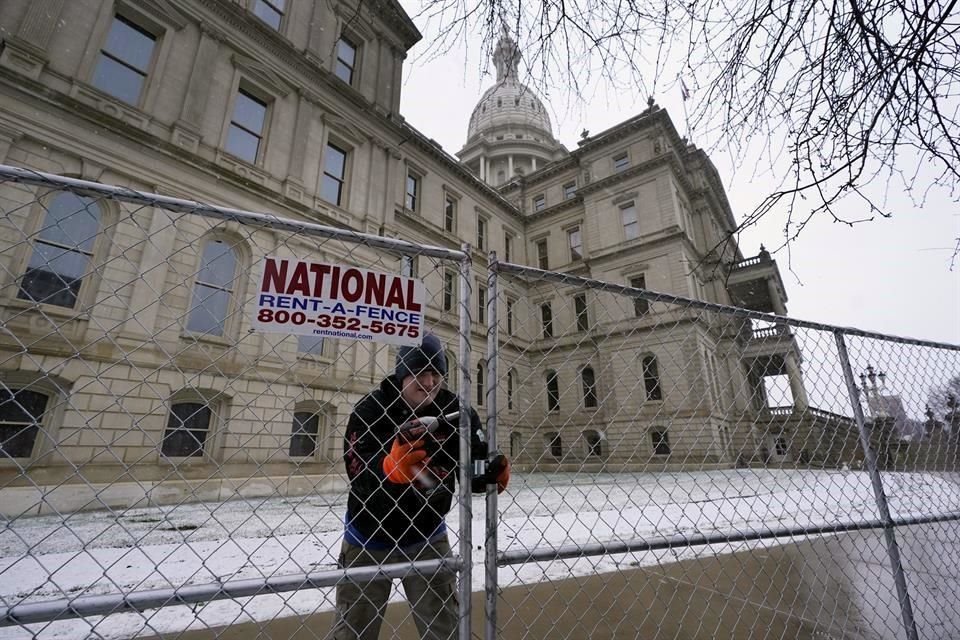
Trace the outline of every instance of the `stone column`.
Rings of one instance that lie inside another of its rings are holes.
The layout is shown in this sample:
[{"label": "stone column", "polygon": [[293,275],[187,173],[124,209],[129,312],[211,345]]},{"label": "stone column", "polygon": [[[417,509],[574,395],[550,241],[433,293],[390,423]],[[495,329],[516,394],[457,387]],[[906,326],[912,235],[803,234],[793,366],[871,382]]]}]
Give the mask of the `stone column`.
[{"label": "stone column", "polygon": [[306,151],[313,111],[312,105],[303,92],[298,92],[298,103],[296,120],[293,132],[293,137],[288,162],[287,176],[283,184],[284,194],[289,197],[298,201],[303,201],[304,195],[304,166],[306,159]]},{"label": "stone column", "polygon": [[479,176],[482,181],[486,181],[487,177],[486,166],[486,159],[484,155],[481,155],[479,161]]},{"label": "stone column", "polygon": [[792,352],[784,355],[784,361],[791,390],[793,396],[795,409],[803,411],[809,407],[809,403],[803,382],[801,370]]},{"label": "stone column", "polygon": [[144,340],[155,339],[157,319],[169,268],[168,259],[172,252],[176,235],[174,220],[166,210],[154,207],[147,236],[150,240],[145,243],[138,270],[139,276],[134,283],[126,318],[122,328],[123,335]]},{"label": "stone column", "polygon": [[506,179],[508,183],[512,178],[514,174],[513,156],[512,154],[508,156],[508,167]]},{"label": "stone column", "polygon": [[59,19],[65,0],[33,0],[28,3],[27,10],[15,34],[6,38],[4,48],[0,54],[0,66],[11,68],[35,80],[38,78],[47,61],[47,51],[53,34],[59,23]]},{"label": "stone column", "polygon": [[216,38],[207,25],[200,24],[200,39],[191,71],[186,93],[178,121],[174,124],[174,143],[196,152],[199,145],[201,134],[201,127],[208,97],[211,77],[219,44]]}]

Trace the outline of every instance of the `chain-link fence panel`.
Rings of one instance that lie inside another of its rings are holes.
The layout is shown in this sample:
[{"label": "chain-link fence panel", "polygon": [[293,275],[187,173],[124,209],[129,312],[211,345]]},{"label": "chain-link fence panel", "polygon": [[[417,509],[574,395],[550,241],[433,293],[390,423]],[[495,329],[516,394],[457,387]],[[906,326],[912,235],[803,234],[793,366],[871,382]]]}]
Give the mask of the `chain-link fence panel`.
[{"label": "chain-link fence panel", "polygon": [[[384,624],[383,634],[424,624],[460,626],[456,589],[470,594],[469,575],[456,586],[464,549],[470,550],[469,527],[459,536],[460,516],[472,513],[453,480],[469,478],[458,463],[472,423],[466,410],[408,444],[393,435],[413,417],[457,412],[456,387],[468,387],[469,329],[470,266],[465,253],[345,230],[296,221],[6,168],[0,186],[3,232],[0,238],[0,511],[0,637],[111,638],[158,634],[173,637],[188,629],[217,629],[248,622],[254,635],[278,618],[294,619],[290,633],[325,639],[337,616],[338,634],[369,632],[380,623],[380,608],[404,595],[390,581],[401,577],[411,608]],[[418,362],[426,347],[396,357],[404,346],[420,344],[428,330],[440,340],[435,361]],[[431,445],[430,461],[410,461]]]},{"label": "chain-link fence panel", "polygon": [[[498,570],[487,573],[489,637],[852,638],[952,637],[960,634],[956,563],[960,486],[950,428],[920,430],[926,401],[942,424],[958,410],[946,399],[960,363],[958,347],[877,342],[873,353],[861,342],[847,346],[842,332],[832,327],[654,293],[637,277],[633,287],[502,263],[495,267],[496,321],[486,366],[496,369],[487,403],[496,403],[496,439],[514,461],[515,481],[498,500],[498,527],[486,533]],[[888,385],[898,379],[897,392],[874,392],[871,365],[885,368]],[[903,427],[882,416],[901,411]]]}]

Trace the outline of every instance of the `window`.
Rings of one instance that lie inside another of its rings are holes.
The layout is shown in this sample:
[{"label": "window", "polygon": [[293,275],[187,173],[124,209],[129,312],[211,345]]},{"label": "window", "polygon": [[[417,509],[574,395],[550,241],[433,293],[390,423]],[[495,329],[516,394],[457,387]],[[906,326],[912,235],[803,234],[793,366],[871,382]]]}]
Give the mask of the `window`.
[{"label": "window", "polygon": [[563,454],[562,441],[560,434],[555,432],[552,432],[545,434],[545,440],[552,456],[558,458],[562,458]]},{"label": "window", "polygon": [[637,238],[639,235],[639,229],[635,204],[631,203],[620,207],[621,218],[625,239],[630,240]]},{"label": "window", "polygon": [[36,237],[28,264],[20,283],[17,298],[69,308],[75,307],[84,278],[91,270],[90,264],[101,224],[101,209],[93,200],[67,192],[59,192],[46,204],[43,225]]},{"label": "window", "polygon": [[534,211],[542,211],[545,207],[545,196],[542,194],[534,197],[533,200],[533,207]]},{"label": "window", "polygon": [[568,239],[568,243],[570,251],[570,257],[571,261],[578,261],[582,259],[582,243],[580,225],[572,228],[567,231]]},{"label": "window", "polygon": [[237,262],[236,252],[223,240],[208,240],[203,247],[200,264],[194,287],[192,301],[187,322],[187,330],[198,333],[219,336],[224,336],[234,291]]},{"label": "window", "polygon": [[401,261],[401,275],[412,278],[419,278],[419,264],[418,255],[403,255]]},{"label": "window", "polygon": [[203,455],[205,442],[212,423],[212,412],[208,403],[200,401],[175,402],[171,408],[161,447],[161,454],[166,457],[199,457]]},{"label": "window", "polygon": [[321,187],[321,197],[326,201],[337,206],[341,206],[343,202],[343,191],[345,179],[347,152],[332,143],[328,143],[326,150],[323,175]]},{"label": "window", "polygon": [[646,396],[647,400],[662,400],[662,395],[657,360],[655,356],[645,356],[642,361],[643,374]]},{"label": "window", "polygon": [[485,373],[483,364],[479,363],[477,366],[476,390],[477,392],[476,405],[481,407],[484,405],[485,395]]},{"label": "window", "polygon": [[420,178],[412,174],[408,173],[406,180],[405,206],[407,210],[415,211],[418,209],[419,199]]},{"label": "window", "polygon": [[576,182],[571,182],[563,185],[563,192],[565,200],[573,199],[576,195]]},{"label": "window", "polygon": [[289,448],[289,456],[294,457],[310,457],[316,455],[321,423],[321,414],[316,411],[295,411],[292,426]]},{"label": "window", "polygon": [[8,389],[5,385],[0,391],[0,459],[8,458],[21,459],[32,457],[49,400],[46,394],[26,389]]},{"label": "window", "polygon": [[506,178],[506,175],[504,170],[500,170],[497,174],[497,184],[501,184],[505,182]]},{"label": "window", "polygon": [[546,375],[547,404],[547,408],[549,412],[559,411],[560,407],[560,400],[558,374],[555,371],[549,370]]},{"label": "window", "polygon": [[777,456],[786,456],[789,451],[787,441],[783,436],[777,436],[775,440],[775,452]]},{"label": "window", "polygon": [[477,312],[477,322],[482,324],[486,322],[487,290],[485,286],[478,286],[477,293],[477,301],[478,305]]},{"label": "window", "polygon": [[668,433],[667,431],[658,429],[651,431],[651,440],[654,455],[670,455],[671,452]]},{"label": "window", "polygon": [[305,356],[323,356],[324,339],[322,336],[310,335],[297,335],[298,345],[298,353]]},{"label": "window", "polygon": [[443,311],[452,311],[456,300],[455,291],[455,273],[451,270],[446,270],[444,274],[443,305]]},{"label": "window", "polygon": [[586,332],[590,329],[586,299],[586,294],[579,294],[573,297],[576,320],[576,324],[578,332]]},{"label": "window", "polygon": [[456,229],[456,225],[457,201],[452,197],[448,195],[445,198],[444,221],[444,228],[446,232],[454,233]]},{"label": "window", "polygon": [[353,84],[357,58],[357,45],[345,36],[341,36],[337,44],[337,56],[335,64],[335,75],[348,84]]},{"label": "window", "polygon": [[536,242],[537,262],[539,268],[545,270],[549,268],[547,244],[547,239],[543,239]]},{"label": "window", "polygon": [[515,372],[511,369],[507,374],[507,410],[513,410]]},{"label": "window", "polygon": [[243,89],[239,89],[234,104],[233,115],[229,126],[225,148],[230,153],[250,163],[256,163],[260,150],[262,141],[267,109],[267,103],[255,97]]},{"label": "window", "polygon": [[[635,317],[640,317],[649,312],[649,301],[642,298],[634,298],[633,301]],[[639,289],[646,289],[645,275],[641,275],[630,278],[629,283],[631,287]]]},{"label": "window", "polygon": [[504,237],[504,260],[507,262],[512,262],[512,256],[513,236],[509,233],[505,232]]},{"label": "window", "polygon": [[618,172],[622,171],[630,166],[629,156],[627,152],[622,153],[613,157],[614,170]]},{"label": "window", "polygon": [[551,304],[548,302],[540,305],[543,334],[543,338],[549,338],[554,336],[553,329],[552,309]]},{"label": "window", "polygon": [[593,430],[584,431],[584,436],[587,443],[587,453],[589,457],[602,457],[602,437],[597,431]]},{"label": "window", "polygon": [[284,8],[285,0],[255,0],[253,10],[254,14],[273,28],[279,31],[284,13]]},{"label": "window", "polygon": [[510,437],[510,453],[511,459],[516,460],[520,455],[522,448],[522,438],[520,434],[515,432],[511,432]]},{"label": "window", "polygon": [[515,300],[508,298],[506,302],[506,322],[507,334],[513,336],[514,320],[514,310]]},{"label": "window", "polygon": [[598,402],[594,370],[589,365],[582,369],[581,374],[583,394],[583,399],[584,407],[591,408],[597,408]]},{"label": "window", "polygon": [[135,106],[140,103],[156,43],[156,37],[120,15],[115,15],[94,71],[92,82],[97,88],[127,103]]},{"label": "window", "polygon": [[452,351],[448,349],[445,352],[448,370],[447,374],[444,378],[444,382],[447,388],[453,392],[457,392],[459,384],[460,371],[458,365],[456,357]]},{"label": "window", "polygon": [[477,250],[485,250],[487,230],[487,220],[481,217],[478,217],[477,222]]}]

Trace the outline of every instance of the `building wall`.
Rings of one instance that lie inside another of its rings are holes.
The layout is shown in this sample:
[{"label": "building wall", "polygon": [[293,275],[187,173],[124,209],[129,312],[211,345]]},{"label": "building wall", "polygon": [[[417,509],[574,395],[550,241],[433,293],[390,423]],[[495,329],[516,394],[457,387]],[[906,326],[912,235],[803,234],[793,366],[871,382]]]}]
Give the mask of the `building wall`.
[{"label": "building wall", "polygon": [[[290,2],[278,32],[251,14],[252,1],[24,0],[0,4],[0,162],[142,190],[456,248],[471,244],[476,275],[483,277],[489,250],[504,258],[509,235],[512,261],[536,265],[536,240],[547,239],[551,268],[618,283],[642,273],[650,290],[727,302],[723,286],[712,286],[707,255],[733,221],[710,179],[711,164],[680,140],[665,113],[653,108],[619,129],[593,137],[571,155],[496,192],[398,115],[400,64],[419,34],[387,3],[376,12],[365,6],[346,25],[347,3]],[[297,353],[296,339],[250,331],[251,292],[264,255],[311,257],[399,272],[400,257],[345,243],[326,241],[102,200],[103,224],[76,310],[17,299],[19,284],[52,193],[7,182],[0,187],[6,233],[0,235],[0,317],[9,331],[0,335],[0,376],[8,389],[39,383],[52,399],[32,458],[0,461],[0,484],[19,494],[11,505],[79,508],[113,503],[210,497],[304,491],[338,477],[341,435],[352,404],[393,367],[391,349],[331,340],[315,357]],[[498,390],[503,449],[514,431],[530,447],[520,458],[531,464],[549,459],[545,433],[561,433],[570,462],[594,461],[585,432],[603,434],[603,460],[624,463],[652,455],[651,428],[670,427],[670,462],[725,461],[717,426],[744,411],[742,372],[734,348],[712,365],[720,334],[705,320],[655,301],[644,318],[635,319],[630,298],[588,294],[591,333],[617,337],[598,342],[578,334],[570,289],[504,278],[502,290],[516,300],[514,336],[506,336],[504,305],[498,318],[503,339]],[[229,243],[239,258],[229,323],[221,337],[192,333],[186,326],[204,245],[217,239]],[[132,105],[92,84],[117,14],[157,37],[142,93]],[[172,401],[201,398],[217,410],[203,459],[169,462],[158,454]],[[239,89],[267,104],[259,152],[247,160],[225,151]],[[415,267],[429,294],[428,324],[453,346],[458,317],[441,307],[445,265],[420,256]],[[291,459],[286,450],[294,410],[308,405],[325,413],[317,451],[309,460]],[[348,152],[341,203],[323,199],[326,147],[332,143]],[[341,32],[360,45],[352,86],[335,76],[335,44]],[[657,356],[664,398],[654,403],[641,398],[643,354]],[[546,411],[543,374],[553,366],[565,388],[559,412]],[[579,373],[586,364],[596,367],[600,407],[584,408]],[[558,337],[542,340],[537,304],[552,303]],[[638,217],[639,237],[626,240],[619,207],[633,201]],[[472,373],[485,362],[485,325],[474,322]],[[567,231],[580,225],[583,259],[571,260]],[[456,228],[445,230],[445,198],[456,202]],[[515,371],[514,409],[507,409],[506,371]],[[406,206],[407,176],[419,181],[415,207]],[[617,171],[612,159],[627,152],[630,167]],[[38,502],[38,487],[62,486]],[[576,197],[565,199],[564,184],[576,183]],[[543,193],[546,208],[536,212],[531,201]],[[481,248],[477,221],[486,225]]]}]

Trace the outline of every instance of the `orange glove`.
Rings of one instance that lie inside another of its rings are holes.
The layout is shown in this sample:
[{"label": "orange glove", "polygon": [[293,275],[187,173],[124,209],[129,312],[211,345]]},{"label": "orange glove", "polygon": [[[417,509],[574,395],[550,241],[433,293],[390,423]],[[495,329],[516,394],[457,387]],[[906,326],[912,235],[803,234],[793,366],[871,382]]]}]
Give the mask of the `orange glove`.
[{"label": "orange glove", "polygon": [[398,484],[410,484],[425,468],[425,460],[427,456],[423,440],[418,440],[411,442],[403,442],[398,438],[394,438],[390,453],[384,458],[382,466],[384,474],[389,481]]},{"label": "orange glove", "polygon": [[502,454],[496,454],[489,464],[487,472],[489,478],[497,484],[497,488],[498,494],[502,493],[508,486],[510,477],[510,463],[507,457]]}]

